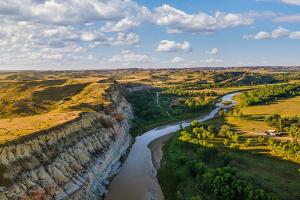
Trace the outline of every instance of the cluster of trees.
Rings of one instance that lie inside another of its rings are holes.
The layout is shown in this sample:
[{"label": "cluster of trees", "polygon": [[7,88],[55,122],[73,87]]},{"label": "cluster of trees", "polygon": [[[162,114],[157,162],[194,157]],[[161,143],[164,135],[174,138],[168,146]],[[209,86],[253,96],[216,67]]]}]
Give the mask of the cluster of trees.
[{"label": "cluster of trees", "polygon": [[254,90],[240,94],[237,99],[240,106],[245,106],[258,104],[268,102],[268,101],[276,99],[278,97],[290,97],[295,96],[300,94],[300,85],[294,84],[283,84],[279,85],[272,85],[264,86]]},{"label": "cluster of trees", "polygon": [[189,143],[203,145],[201,146],[213,147],[213,144],[209,143],[209,140],[214,139],[215,135],[216,134],[215,129],[212,125],[208,126],[206,126],[197,122],[198,121],[193,121],[189,129],[185,129],[180,132],[180,135],[179,140],[184,141],[182,142],[187,142]]},{"label": "cluster of trees", "polygon": [[196,122],[198,121],[193,121],[191,124],[190,128],[182,130],[180,134],[179,140],[190,143],[194,144],[198,144],[202,146],[209,147],[214,147],[214,144],[209,141],[212,141],[215,137],[215,136],[219,135],[224,137],[224,141],[223,142],[225,146],[229,146],[231,148],[238,148],[239,146],[239,141],[240,135],[232,132],[230,126],[226,125],[221,126],[220,130],[218,132],[216,127],[212,125],[207,125]]},{"label": "cluster of trees", "polygon": [[283,117],[277,114],[275,114],[265,118],[265,120],[269,126],[276,128],[277,130],[284,131],[288,132],[289,135],[292,139],[292,143],[295,144],[299,144],[300,132],[300,119],[298,116],[290,117]]},{"label": "cluster of trees", "polygon": [[146,121],[151,120],[157,118],[161,118],[165,116],[166,114],[163,110],[159,109],[155,106],[156,104],[156,91],[152,90],[145,90],[143,91],[135,92],[134,95],[130,96],[127,97],[128,101],[133,104],[134,112],[137,117]]},{"label": "cluster of trees", "polygon": [[[201,92],[193,90],[171,89],[167,90],[157,89],[149,89],[145,90],[137,91],[127,94],[126,98],[133,106],[135,117],[132,130],[132,133],[137,132],[142,129],[146,126],[154,124],[162,123],[164,121],[176,118],[182,118],[185,114],[188,115],[202,111],[210,109],[214,105],[217,93],[213,92]],[[157,106],[157,92],[159,92],[159,103],[161,106]]]},{"label": "cluster of trees", "polygon": [[191,111],[198,111],[204,108],[206,108],[210,106],[213,106],[215,101],[214,100],[213,98],[189,98],[185,100],[183,104],[187,108]]},{"label": "cluster of trees", "polygon": [[281,81],[286,82],[290,80],[300,80],[300,73],[298,72],[290,72],[288,73],[281,73],[275,74],[276,79],[277,79]]},{"label": "cluster of trees", "polygon": [[272,149],[275,153],[279,153],[285,157],[289,159],[297,160],[300,161],[300,144],[298,143],[292,143],[288,141],[282,141],[273,139],[269,139],[268,144]]},{"label": "cluster of trees", "polygon": [[288,159],[300,161],[300,144],[295,142],[279,140],[265,137],[266,136],[258,136],[257,139],[258,142],[263,145],[269,146],[272,151],[276,154],[282,155],[284,157]]},{"label": "cluster of trees", "polygon": [[[166,200],[171,199],[188,199],[192,200],[209,199],[254,200],[273,200],[275,198],[249,181],[240,178],[237,174],[237,169],[236,169],[230,165],[231,159],[232,157],[230,153],[216,148],[212,145],[208,145],[204,143],[215,137],[214,136],[218,133],[213,126],[209,126],[197,123],[198,122],[192,122],[191,126],[181,131],[177,136],[178,137],[172,139],[166,151],[167,161],[167,166],[161,166],[169,172],[169,176],[171,172],[174,187],[172,192],[166,194]],[[222,127],[222,134],[232,135],[228,127]]]},{"label": "cluster of trees", "polygon": [[126,96],[127,99],[133,106],[135,117],[131,131],[134,135],[138,133],[140,129],[150,124],[156,123],[160,122],[165,119],[168,119],[169,117],[164,110],[157,106],[156,101],[156,90],[141,90],[143,91],[138,91]]},{"label": "cluster of trees", "polygon": [[268,194],[262,189],[258,189],[254,187],[251,183],[244,180],[240,179],[236,176],[236,171],[233,167],[225,166],[226,167],[217,168],[209,171],[201,176],[196,177],[201,180],[199,186],[201,189],[208,193],[212,193],[216,200],[217,199],[244,200],[242,199],[251,200],[271,200],[276,199]]},{"label": "cluster of trees", "polygon": [[219,96],[217,95],[219,94],[214,91],[205,91],[193,90],[189,90],[185,88],[178,88],[173,87],[168,89],[163,92],[164,94],[168,94],[173,96],[184,97],[198,97],[215,96]]},{"label": "cluster of trees", "polygon": [[233,133],[231,130],[230,126],[226,125],[225,125],[221,126],[221,127],[219,131],[219,135],[223,136],[225,137],[224,142],[223,142],[225,146],[230,146],[230,148],[238,148],[239,146],[239,141],[240,135],[236,133]]},{"label": "cluster of trees", "polygon": [[286,130],[286,128],[288,128],[293,124],[300,124],[300,118],[298,116],[290,117],[284,117],[277,114],[273,114],[275,115],[268,116],[265,118],[265,122],[270,126],[282,131],[282,130]]},{"label": "cluster of trees", "polygon": [[181,107],[181,109],[185,109],[186,111],[193,112],[198,112],[202,110],[202,109],[206,109],[214,105],[215,101],[215,100],[219,95],[219,94],[213,91],[201,91],[187,88],[182,85],[178,86],[169,88],[161,92],[161,96],[166,96],[171,99],[177,98],[178,99],[179,105],[174,106],[177,107]]}]

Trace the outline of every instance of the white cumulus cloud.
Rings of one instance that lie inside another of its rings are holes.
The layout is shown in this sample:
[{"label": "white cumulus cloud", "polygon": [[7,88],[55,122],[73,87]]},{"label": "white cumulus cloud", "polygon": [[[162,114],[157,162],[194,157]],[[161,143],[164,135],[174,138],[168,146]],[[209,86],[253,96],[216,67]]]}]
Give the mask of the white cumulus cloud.
[{"label": "white cumulus cloud", "polygon": [[166,4],[156,8],[154,14],[154,20],[156,24],[163,26],[167,26],[169,33],[180,33],[185,32],[205,34],[212,33],[218,30],[233,27],[252,24],[254,21],[252,17],[241,14],[225,13],[217,11],[214,15],[210,15],[202,12],[195,14],[188,14],[183,11],[174,8]]},{"label": "white cumulus cloud", "polygon": [[182,42],[183,43],[178,43],[174,41],[168,40],[161,40],[158,45],[156,49],[157,51],[162,52],[175,52],[180,51],[187,52],[191,51],[192,48],[190,43],[186,41]]},{"label": "white cumulus cloud", "polygon": [[281,27],[276,28],[278,29],[273,30],[271,34],[272,38],[276,38],[283,37],[289,35],[289,30],[285,28]]},{"label": "white cumulus cloud", "polygon": [[273,38],[273,39],[285,37],[290,37],[290,39],[292,34],[293,36],[293,32],[291,32],[287,29],[282,27],[277,27],[277,28],[272,31],[273,32],[267,32],[263,31],[256,33],[258,34],[252,35],[245,35],[244,34],[243,39],[254,40],[269,39]]},{"label": "white cumulus cloud", "polygon": [[219,49],[217,48],[213,48],[210,50],[206,50],[205,53],[209,55],[215,55],[219,53]]},{"label": "white cumulus cloud", "polygon": [[174,57],[171,61],[171,63],[179,63],[184,62],[184,59],[181,57]]},{"label": "white cumulus cloud", "polygon": [[0,15],[5,15],[10,18],[19,19],[25,19],[29,21],[33,21],[40,22],[56,24],[64,24],[85,23],[103,20],[118,20],[125,17],[139,15],[140,10],[144,10],[144,8],[140,6],[135,2],[130,0],[111,0],[107,1],[91,0],[86,0],[82,1],[76,0],[49,0],[45,1],[37,0],[5,0],[0,2]]}]

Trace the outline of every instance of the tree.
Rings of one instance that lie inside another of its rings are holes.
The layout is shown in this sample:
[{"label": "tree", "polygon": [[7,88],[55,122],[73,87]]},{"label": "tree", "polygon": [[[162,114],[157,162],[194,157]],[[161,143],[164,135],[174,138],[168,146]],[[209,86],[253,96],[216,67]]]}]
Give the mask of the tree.
[{"label": "tree", "polygon": [[215,133],[216,131],[215,125],[214,127],[211,123],[207,128],[207,130],[211,132],[211,133]]},{"label": "tree", "polygon": [[234,143],[238,144],[239,138],[240,136],[236,133],[237,134],[233,134],[231,138],[233,142],[236,142]]},{"label": "tree", "polygon": [[250,146],[252,141],[252,139],[250,138],[248,138],[245,143],[247,146]]},{"label": "tree", "polygon": [[220,135],[227,136],[230,131],[231,133],[230,129],[230,126],[226,125],[222,125],[219,132]]},{"label": "tree", "polygon": [[230,142],[229,139],[225,138],[223,143],[224,143],[225,146],[228,146]]},{"label": "tree", "polygon": [[293,139],[293,144],[298,144],[298,140],[300,136],[300,129],[297,124],[292,124],[288,130],[289,134]]},{"label": "tree", "polygon": [[188,132],[184,130],[185,131],[181,131],[179,139],[183,141],[187,142],[191,140],[191,135],[188,133],[190,132]]},{"label": "tree", "polygon": [[264,144],[265,140],[265,137],[263,136],[259,136],[257,139],[259,143]]},{"label": "tree", "polygon": [[190,127],[195,127],[199,125],[198,121],[197,120],[193,120],[190,125],[192,126]]}]

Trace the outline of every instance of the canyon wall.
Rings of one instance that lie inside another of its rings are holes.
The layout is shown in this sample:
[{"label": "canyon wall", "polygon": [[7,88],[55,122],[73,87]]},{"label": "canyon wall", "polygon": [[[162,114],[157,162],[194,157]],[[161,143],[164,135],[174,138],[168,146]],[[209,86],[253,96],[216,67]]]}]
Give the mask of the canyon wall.
[{"label": "canyon wall", "polygon": [[29,199],[93,199],[100,199],[106,192],[105,187],[108,183],[110,178],[115,174],[120,166],[120,159],[126,154],[131,142],[131,138],[129,134],[130,121],[133,116],[131,107],[125,99],[120,93],[118,86],[114,85],[109,89],[108,94],[111,104],[104,109],[104,111],[83,113],[76,119],[61,125],[39,133],[33,134],[29,137],[0,146],[0,200]]}]

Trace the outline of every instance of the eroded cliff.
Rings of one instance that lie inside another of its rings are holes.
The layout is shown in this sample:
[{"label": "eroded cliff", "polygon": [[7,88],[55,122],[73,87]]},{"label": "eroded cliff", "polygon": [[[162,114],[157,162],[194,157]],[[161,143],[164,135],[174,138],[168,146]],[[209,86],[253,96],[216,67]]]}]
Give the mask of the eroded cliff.
[{"label": "eroded cliff", "polygon": [[108,90],[108,97],[111,102],[110,106],[106,107],[104,111],[83,113],[77,118],[59,126],[46,131],[34,134],[32,136],[8,143],[0,146],[0,200],[27,199],[100,199],[105,193],[105,187],[108,183],[108,179],[116,173],[120,165],[120,158],[125,155],[130,144],[131,138],[128,133],[130,125],[130,121],[133,116],[131,107],[120,93],[118,86],[114,85]]}]

